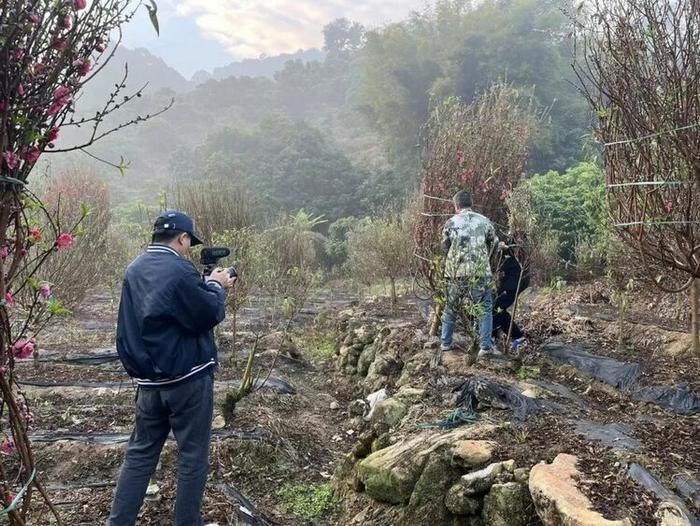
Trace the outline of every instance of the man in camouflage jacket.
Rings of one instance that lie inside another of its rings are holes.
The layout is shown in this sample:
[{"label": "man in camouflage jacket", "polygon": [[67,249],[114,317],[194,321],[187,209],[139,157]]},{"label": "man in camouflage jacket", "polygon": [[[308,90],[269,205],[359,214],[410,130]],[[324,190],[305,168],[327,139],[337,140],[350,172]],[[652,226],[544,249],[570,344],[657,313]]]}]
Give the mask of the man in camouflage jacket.
[{"label": "man in camouflage jacket", "polygon": [[479,356],[498,353],[492,345],[492,272],[490,266],[490,253],[499,242],[491,220],[473,211],[471,194],[466,191],[459,191],[453,198],[456,214],[447,221],[443,229],[442,248],[447,254],[444,275],[447,286],[447,299],[442,318],[441,351],[449,350],[452,346],[454,329],[458,312],[465,312],[478,319],[480,326],[480,347]]}]

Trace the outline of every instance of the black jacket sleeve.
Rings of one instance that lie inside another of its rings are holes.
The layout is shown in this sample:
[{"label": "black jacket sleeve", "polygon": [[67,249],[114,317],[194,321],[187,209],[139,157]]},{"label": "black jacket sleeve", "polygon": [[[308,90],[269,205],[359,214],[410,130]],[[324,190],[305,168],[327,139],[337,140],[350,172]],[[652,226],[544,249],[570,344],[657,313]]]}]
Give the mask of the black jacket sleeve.
[{"label": "black jacket sleeve", "polygon": [[444,226],[442,232],[441,244],[441,248],[444,253],[448,253],[451,245],[451,238],[450,234],[452,222],[448,221]]},{"label": "black jacket sleeve", "polygon": [[175,319],[190,332],[197,333],[207,332],[225,319],[225,307],[226,291],[216,284],[205,284],[200,276],[193,267],[186,265],[186,269],[175,288],[173,309],[175,313]]}]

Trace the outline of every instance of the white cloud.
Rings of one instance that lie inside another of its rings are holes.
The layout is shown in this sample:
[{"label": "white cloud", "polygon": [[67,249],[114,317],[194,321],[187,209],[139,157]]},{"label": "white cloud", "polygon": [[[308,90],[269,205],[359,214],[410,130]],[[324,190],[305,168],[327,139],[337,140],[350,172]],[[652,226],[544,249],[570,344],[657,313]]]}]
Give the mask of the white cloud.
[{"label": "white cloud", "polygon": [[175,4],[177,16],[193,18],[204,36],[218,41],[236,58],[255,57],[261,54],[271,55],[295,51],[301,48],[319,47],[323,44],[322,27],[335,18],[344,17],[370,26],[374,26],[402,19],[412,11],[425,6],[425,0],[181,0]]}]

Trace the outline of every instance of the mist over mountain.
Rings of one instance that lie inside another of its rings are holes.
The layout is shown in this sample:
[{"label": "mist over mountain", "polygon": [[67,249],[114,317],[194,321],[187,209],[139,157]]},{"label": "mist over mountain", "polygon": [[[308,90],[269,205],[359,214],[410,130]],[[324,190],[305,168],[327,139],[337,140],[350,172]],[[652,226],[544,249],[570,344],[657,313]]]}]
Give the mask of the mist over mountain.
[{"label": "mist over mountain", "polygon": [[[272,78],[276,72],[283,70],[287,61],[300,61],[304,63],[312,62],[316,61],[321,62],[325,59],[326,53],[318,49],[309,49],[307,50],[299,50],[294,53],[286,53],[274,56],[261,57],[256,59],[244,59],[213,70],[211,77],[217,80],[222,80],[228,77],[234,76],[239,77],[245,76],[256,77],[265,77]],[[202,74],[198,71],[192,79],[194,81],[196,76]]]},{"label": "mist over mountain", "polygon": [[209,80],[223,80],[229,77],[261,77],[272,78],[278,72],[284,69],[287,61],[298,61],[304,64],[315,61],[322,62],[325,58],[325,53],[319,49],[300,50],[294,53],[236,61],[222,67],[216,68],[211,72],[199,69],[189,80],[159,57],[144,48],[131,49],[120,45],[102,71],[88,83],[80,103],[81,108],[92,108],[104,102],[107,94],[113,90],[116,84],[121,82],[128,68],[127,91],[133,91],[147,84],[146,93],[154,93],[162,89],[168,89],[178,93],[184,93]]},{"label": "mist over mountain", "polygon": [[[414,191],[419,186],[421,169],[421,130],[434,104],[453,95],[471,103],[495,81],[503,79],[532,96],[531,104],[543,117],[530,146],[530,161],[525,173],[565,170],[582,159],[588,126],[587,106],[572,84],[569,49],[561,37],[569,22],[555,4],[544,6],[535,0],[516,0],[508,5],[486,2],[456,11],[445,1],[404,21],[371,30],[343,18],[324,26],[324,51],[308,50],[290,54],[239,61],[210,72],[197,72],[190,81],[147,50],[119,50],[113,62],[89,85],[85,95],[76,105],[79,112],[94,112],[95,101],[104,101],[121,77],[125,61],[129,63],[128,92],[148,82],[143,96],[120,108],[102,124],[107,128],[156,113],[175,99],[171,108],[161,115],[124,129],[89,147],[89,154],[115,164],[131,162],[124,175],[82,153],[53,156],[55,169],[74,168],[105,173],[116,202],[155,199],[162,189],[179,181],[224,178],[235,181],[278,212],[290,212],[303,207],[310,213],[326,214],[329,220],[348,213],[363,214]],[[67,127],[61,133],[61,141],[68,145],[89,131]]]},{"label": "mist over mountain", "polygon": [[116,49],[113,57],[95,77],[89,81],[78,104],[79,109],[91,109],[105,102],[110,92],[114,91],[116,84],[120,83],[128,71],[126,92],[135,91],[147,84],[146,93],[154,93],[165,88],[178,92],[184,92],[192,88],[192,84],[176,70],[168,65],[164,60],[144,48],[131,49],[121,46]]}]

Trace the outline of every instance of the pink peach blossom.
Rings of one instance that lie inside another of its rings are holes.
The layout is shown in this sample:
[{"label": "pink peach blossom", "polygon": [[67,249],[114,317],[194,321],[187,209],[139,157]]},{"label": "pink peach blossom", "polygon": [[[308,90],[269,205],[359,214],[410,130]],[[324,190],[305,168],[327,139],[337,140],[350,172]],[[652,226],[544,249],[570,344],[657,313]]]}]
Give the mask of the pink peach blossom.
[{"label": "pink peach blossom", "polygon": [[61,233],[56,240],[55,244],[57,249],[61,249],[66,248],[73,244],[73,236],[69,233]]},{"label": "pink peach blossom", "polygon": [[31,164],[35,164],[38,159],[41,153],[40,149],[35,147],[30,147],[25,149],[22,156],[24,160]]},{"label": "pink peach blossom", "polygon": [[37,227],[31,227],[28,232],[30,237],[34,238],[35,241],[40,241],[42,238],[41,230]]},{"label": "pink peach blossom", "polygon": [[51,286],[49,283],[42,283],[39,288],[39,290],[40,294],[43,299],[47,299],[52,295],[52,291]]},{"label": "pink peach blossom", "polygon": [[31,357],[35,349],[35,344],[33,340],[27,340],[23,338],[17,340],[13,346],[13,356],[17,359],[26,359]]},{"label": "pink peach blossom", "polygon": [[92,68],[92,66],[89,58],[82,59],[77,59],[71,64],[78,69],[78,73],[82,76],[87,75]]},{"label": "pink peach blossom", "polygon": [[61,51],[66,49],[67,45],[66,40],[62,38],[57,38],[51,45],[52,48]]},{"label": "pink peach blossom", "polygon": [[9,151],[7,151],[3,153],[3,155],[4,159],[7,166],[10,170],[14,170],[16,168],[18,161],[18,157],[16,153]]},{"label": "pink peach blossom", "polygon": [[16,452],[16,448],[14,440],[12,436],[7,436],[0,445],[0,453],[7,456],[11,456]]},{"label": "pink peach blossom", "polygon": [[63,86],[59,86],[53,93],[53,99],[56,100],[64,98],[70,95],[71,91],[69,87]]}]

